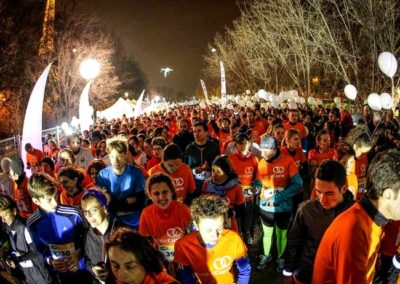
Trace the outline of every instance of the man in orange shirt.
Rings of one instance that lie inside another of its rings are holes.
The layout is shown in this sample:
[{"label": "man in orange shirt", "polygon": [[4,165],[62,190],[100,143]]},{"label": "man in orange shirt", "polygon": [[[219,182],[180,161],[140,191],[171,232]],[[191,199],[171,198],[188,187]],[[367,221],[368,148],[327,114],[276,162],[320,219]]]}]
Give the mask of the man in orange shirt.
[{"label": "man in orange shirt", "polygon": [[284,125],[285,130],[290,129],[296,129],[300,134],[302,141],[302,148],[305,149],[304,144],[308,134],[306,127],[302,123],[298,121],[298,113],[296,109],[289,109],[288,112],[288,120]]},{"label": "man in orange shirt", "polygon": [[27,169],[29,169],[40,166],[40,164],[44,156],[43,152],[37,149],[33,148],[33,147],[30,143],[26,143],[25,146],[26,155],[27,165]]},{"label": "man in orange shirt", "polygon": [[383,236],[382,226],[390,220],[400,220],[400,151],[394,150],[388,150],[377,155],[372,162],[368,171],[367,180],[368,187],[366,193],[359,202],[336,218],[324,234],[317,253],[314,264],[313,283],[372,283],[381,240]]},{"label": "man in orange shirt", "polygon": [[[230,230],[224,228],[224,218],[227,214],[228,208],[224,201],[217,196],[213,195],[205,195],[194,200],[191,206],[191,211],[193,222],[198,232],[193,232],[179,239],[175,244],[175,252],[174,261],[180,265],[179,273],[183,283],[196,283],[196,278],[202,283],[212,284],[217,283],[238,283],[242,284],[249,283],[251,270],[250,261],[247,255],[247,248],[238,234]],[[237,274],[236,278],[233,266],[236,262]]]},{"label": "man in orange shirt", "polygon": [[256,121],[256,115],[254,111],[253,110],[249,110],[246,114],[248,126],[251,131],[253,141],[258,144],[260,143],[261,137],[266,131],[266,130],[263,124]]},{"label": "man in orange shirt", "polygon": [[149,174],[150,176],[156,173],[164,173],[168,175],[171,179],[173,183],[177,197],[177,201],[182,203],[184,202],[188,204],[196,188],[196,186],[192,172],[192,171],[188,165],[182,162],[182,154],[181,150],[179,146],[175,144],[170,144],[165,147],[162,162],[149,170]]}]

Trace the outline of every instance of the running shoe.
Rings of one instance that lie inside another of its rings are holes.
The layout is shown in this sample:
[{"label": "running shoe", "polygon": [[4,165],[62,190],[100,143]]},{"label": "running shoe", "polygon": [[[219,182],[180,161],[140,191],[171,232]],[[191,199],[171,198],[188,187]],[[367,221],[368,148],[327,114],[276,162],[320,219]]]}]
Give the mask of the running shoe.
[{"label": "running shoe", "polygon": [[257,265],[256,264],[256,269],[261,270],[265,268],[267,263],[271,261],[272,259],[273,258],[269,255],[260,255],[260,259]]}]

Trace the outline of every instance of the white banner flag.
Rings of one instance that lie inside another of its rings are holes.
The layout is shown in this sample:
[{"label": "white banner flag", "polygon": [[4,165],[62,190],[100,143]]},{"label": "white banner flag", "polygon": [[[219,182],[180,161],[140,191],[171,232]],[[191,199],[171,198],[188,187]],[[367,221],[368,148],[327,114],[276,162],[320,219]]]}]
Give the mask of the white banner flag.
[{"label": "white banner flag", "polygon": [[133,113],[133,117],[136,118],[142,114],[143,112],[142,106],[144,94],[145,92],[145,90],[143,90],[138,100],[137,100],[135,108]]},{"label": "white banner flag", "polygon": [[91,124],[92,125],[93,125],[92,112],[92,107],[90,106],[89,99],[89,93],[90,87],[92,83],[91,79],[84,88],[82,92],[80,97],[79,110],[79,118],[81,131],[82,133],[86,130],[89,130]]},{"label": "white banner flag", "polygon": [[221,106],[224,107],[226,106],[227,99],[226,88],[225,71],[224,66],[222,61],[220,61],[221,80]]},{"label": "white banner flag", "polygon": [[[43,72],[38,79],[34,87],[30,96],[27,108],[25,113],[21,146],[21,156],[26,168],[27,163],[26,158],[25,144],[29,143],[36,149],[42,150],[42,122],[43,102],[46,84],[48,76],[52,63],[50,63]],[[28,177],[32,174],[28,169],[26,173]]]},{"label": "white banner flag", "polygon": [[205,97],[206,103],[207,105],[211,105],[210,104],[207,91],[206,86],[203,80],[202,79],[200,80],[203,92]]}]

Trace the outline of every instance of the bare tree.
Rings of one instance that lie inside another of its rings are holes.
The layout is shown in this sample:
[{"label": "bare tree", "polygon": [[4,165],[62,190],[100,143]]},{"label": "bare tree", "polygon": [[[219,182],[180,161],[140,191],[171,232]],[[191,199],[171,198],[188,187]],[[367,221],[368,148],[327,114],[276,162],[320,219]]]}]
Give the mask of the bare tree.
[{"label": "bare tree", "polygon": [[[399,41],[399,34],[396,29],[400,16],[398,0],[381,1],[377,0],[304,0],[286,0],[266,1],[256,0],[245,6],[241,7],[242,15],[234,24],[233,28],[226,31],[225,36],[216,35],[213,45],[221,52],[217,55],[226,59],[225,63],[232,77],[226,80],[249,85],[266,86],[278,92],[282,88],[294,87],[309,94],[312,92],[312,77],[318,77],[327,92],[334,93],[348,83],[354,83],[361,92],[361,98],[365,98],[368,92],[379,91],[387,86],[388,82],[377,69],[377,57],[381,51],[390,51],[398,55]],[[206,75],[217,77],[216,67],[211,64],[215,61],[216,54],[207,53],[205,57],[207,64]],[[238,74],[236,70],[240,65],[242,74]],[[265,82],[260,85],[260,79]]]},{"label": "bare tree", "polygon": [[55,38],[55,51],[53,57],[46,60],[39,58],[32,60],[26,73],[32,80],[36,80],[38,72],[53,59],[54,63],[48,80],[48,84],[46,88],[45,103],[52,108],[53,122],[69,121],[71,117],[78,114],[79,99],[86,82],[79,74],[79,66],[82,61],[87,58],[93,58],[99,61],[101,66],[101,71],[98,77],[94,79],[90,92],[90,100],[96,109],[101,109],[107,107],[111,101],[115,101],[119,95],[116,90],[120,84],[119,80],[112,62],[112,58],[114,54],[113,42],[109,35],[105,34],[102,30],[99,21],[94,17],[72,7],[66,7],[64,12],[58,20]]}]

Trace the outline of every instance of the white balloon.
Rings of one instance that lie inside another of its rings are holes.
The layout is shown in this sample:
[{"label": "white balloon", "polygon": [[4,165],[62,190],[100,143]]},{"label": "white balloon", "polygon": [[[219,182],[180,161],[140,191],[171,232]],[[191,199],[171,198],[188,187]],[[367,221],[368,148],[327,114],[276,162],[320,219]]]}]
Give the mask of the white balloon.
[{"label": "white balloon", "polygon": [[266,100],[267,100],[267,93],[264,89],[260,89],[257,93],[259,98]]},{"label": "white balloon", "polygon": [[227,105],[227,108],[231,110],[234,109],[233,105],[231,103]]},{"label": "white balloon", "polygon": [[341,99],[339,97],[335,97],[334,100],[335,104],[340,104],[341,103]]},{"label": "white balloon", "polygon": [[281,102],[281,98],[278,96],[274,95],[270,97],[271,103],[276,105],[279,106]]},{"label": "white balloon", "polygon": [[61,125],[61,128],[64,130],[68,128],[68,123],[67,122],[63,122]]},{"label": "white balloon", "polygon": [[297,104],[293,102],[292,102],[288,104],[290,110],[291,109],[292,110],[293,109],[297,109]]},{"label": "white balloon", "polygon": [[248,95],[251,93],[250,90],[246,90],[245,93]]},{"label": "white balloon", "polygon": [[383,93],[381,94],[380,95],[380,99],[382,107],[382,108],[387,110],[392,109],[394,104],[393,99],[391,95],[387,93]]},{"label": "white balloon", "polygon": [[351,100],[355,100],[357,95],[357,90],[355,86],[351,84],[349,84],[345,86],[344,91],[345,94],[347,98]]},{"label": "white balloon", "polygon": [[315,98],[313,97],[308,97],[307,102],[309,102],[307,103],[311,105],[315,104]]},{"label": "white balloon", "polygon": [[283,102],[280,104],[280,108],[283,109],[285,109],[287,106],[287,104]]},{"label": "white balloon", "polygon": [[249,100],[246,104],[247,107],[252,108],[254,107],[254,103],[250,101]]},{"label": "white balloon", "polygon": [[301,97],[300,98],[300,104],[304,104],[305,102],[305,98]]},{"label": "white balloon", "polygon": [[200,102],[199,106],[201,107],[199,108],[205,108],[206,106],[205,102],[201,101],[203,102]]},{"label": "white balloon", "polygon": [[378,57],[378,65],[381,71],[387,76],[391,78],[394,76],[397,70],[398,65],[397,60],[393,54],[389,52],[382,52]]},{"label": "white balloon", "polygon": [[381,100],[379,94],[375,93],[371,93],[368,97],[367,99],[369,107],[372,109],[376,111],[380,111],[382,108]]}]

